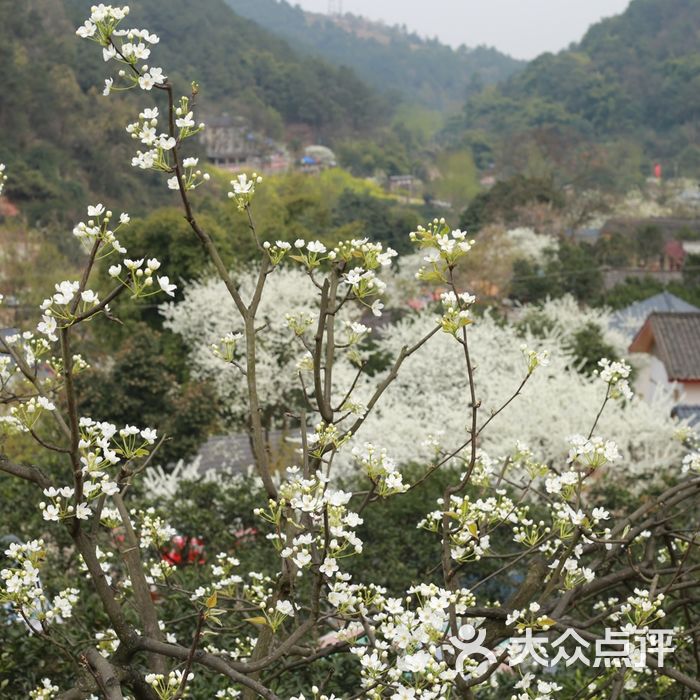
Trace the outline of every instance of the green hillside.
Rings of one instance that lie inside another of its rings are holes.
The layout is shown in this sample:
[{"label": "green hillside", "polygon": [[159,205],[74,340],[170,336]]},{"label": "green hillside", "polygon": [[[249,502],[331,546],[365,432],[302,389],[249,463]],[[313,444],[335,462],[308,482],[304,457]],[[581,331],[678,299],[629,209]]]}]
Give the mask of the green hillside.
[{"label": "green hillside", "polygon": [[435,40],[426,40],[400,27],[390,27],[348,14],[336,18],[306,12],[284,0],[225,0],[235,11],[284,38],[297,47],[339,65],[349,66],[364,80],[383,92],[395,91],[410,100],[433,109],[444,109],[461,104],[468,95],[484,86],[502,81],[524,67],[525,63],[507,56],[492,48],[481,46],[474,48],[461,47],[455,50]]},{"label": "green hillside", "polygon": [[[143,95],[127,95],[122,99],[107,100],[101,96],[105,68],[95,46],[76,37],[75,29],[89,14],[90,0],[0,0],[0,80],[4,88],[0,105],[0,158],[12,173],[6,194],[34,219],[45,221],[48,211],[57,210],[69,218],[90,192],[121,199],[126,193],[134,205],[158,203],[144,176],[131,174],[122,167],[132,147],[123,130],[137,105],[142,105]],[[386,102],[349,71],[296,53],[285,42],[237,15],[221,0],[139,0],[133,4],[129,25],[147,27],[161,36],[155,55],[183,91],[194,78],[201,84],[201,106],[212,113],[228,110],[249,117],[259,128],[278,133],[285,124],[306,124],[319,139],[327,140],[361,134],[365,136],[391,117]]]},{"label": "green hillside", "polygon": [[[607,156],[608,164],[627,178],[636,167],[639,175],[648,173],[651,161],[661,160],[667,171],[695,176],[700,170],[697,121],[700,114],[700,0],[634,0],[623,14],[594,25],[578,45],[557,54],[545,54],[530,63],[525,70],[498,86],[488,88],[468,100],[462,118],[454,122],[448,134],[453,138],[484,140],[484,133],[491,151],[484,160],[499,158],[499,137],[502,151],[520,151],[521,160],[508,163],[513,169],[522,169],[524,144],[540,157],[561,163],[575,153],[585,153],[593,172]],[[614,143],[612,154],[591,146]]]}]

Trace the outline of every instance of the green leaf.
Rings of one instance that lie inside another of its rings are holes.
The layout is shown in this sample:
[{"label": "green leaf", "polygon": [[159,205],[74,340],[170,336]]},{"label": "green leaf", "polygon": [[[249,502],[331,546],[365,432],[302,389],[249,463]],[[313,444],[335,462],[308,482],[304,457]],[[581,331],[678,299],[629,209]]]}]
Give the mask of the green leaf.
[{"label": "green leaf", "polygon": [[259,616],[257,617],[245,618],[244,621],[255,625],[266,626],[270,626],[268,621],[265,617]]}]

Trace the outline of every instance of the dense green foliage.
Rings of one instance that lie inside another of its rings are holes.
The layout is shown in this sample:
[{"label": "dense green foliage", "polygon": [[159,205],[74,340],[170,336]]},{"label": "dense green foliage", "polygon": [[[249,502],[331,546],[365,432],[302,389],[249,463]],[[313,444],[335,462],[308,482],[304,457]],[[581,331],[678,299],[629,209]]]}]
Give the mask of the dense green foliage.
[{"label": "dense green foliage", "polygon": [[590,322],[574,333],[568,345],[577,363],[578,369],[585,374],[590,375],[599,370],[599,362],[603,357],[612,360],[617,360],[616,351],[611,345],[605,342],[602,330],[597,324]]},{"label": "dense green foliage", "polygon": [[[141,0],[133,5],[128,21],[137,26],[147,26],[162,38],[157,50],[157,62],[167,68],[172,80],[184,91],[194,78],[203,88],[201,97],[203,108],[212,110],[227,106],[245,114],[258,105],[263,108],[275,110],[286,123],[305,123],[326,134],[367,129],[379,119],[386,105],[348,69],[334,67],[324,62],[300,55],[289,47],[284,41],[231,11],[222,0],[200,0],[194,5],[186,0]],[[91,67],[80,76],[85,86],[98,81],[102,67],[94,59],[94,47],[82,41],[79,54],[85,58],[79,65]],[[90,0],[64,0],[75,23],[89,10]]]},{"label": "dense green foliage", "polygon": [[[452,135],[483,129],[512,147],[515,140],[539,147],[570,178],[583,176],[587,170],[594,172],[607,160],[608,170],[624,180],[650,172],[652,160],[660,160],[669,172],[693,175],[698,174],[697,118],[700,107],[700,52],[696,41],[700,25],[700,5],[694,0],[633,0],[625,13],[594,25],[579,44],[557,54],[544,54],[533,61],[522,71],[501,85],[489,88],[467,100],[462,120],[453,124]],[[578,151],[577,158],[567,163],[562,162],[561,134],[571,146],[567,152]],[[619,152],[613,155],[592,146],[613,143]],[[644,157],[641,163],[634,146],[641,147]]]},{"label": "dense green foliage", "polygon": [[144,324],[130,324],[130,334],[122,340],[108,363],[100,362],[100,369],[87,371],[80,379],[81,412],[97,420],[106,420],[119,425],[147,423],[156,427],[160,435],[165,435],[166,439],[158,453],[157,461],[168,464],[193,455],[212,427],[217,417],[215,389],[205,382],[188,382],[184,366],[185,349],[175,346],[176,338],[168,334],[160,334]]},{"label": "dense green foliage", "polygon": [[540,264],[521,259],[515,261],[513,267],[513,276],[510,296],[522,303],[535,303],[543,301],[547,298],[556,298],[569,294],[581,301],[589,302],[601,293],[603,281],[601,270],[595,258],[593,248],[585,243],[579,245],[561,241],[557,251],[549,253],[545,264]]},{"label": "dense green foliage", "polygon": [[550,178],[532,178],[521,175],[517,175],[512,178],[498,182],[490,189],[478,194],[463,213],[460,220],[460,226],[472,232],[476,232],[485,225],[491,223],[513,224],[517,222],[524,207],[533,204],[544,204],[561,209],[564,204],[564,199],[562,194],[554,185]]},{"label": "dense green foliage", "polygon": [[467,96],[484,86],[503,80],[522,68],[524,63],[485,46],[474,48],[460,47],[456,51],[434,39],[424,39],[402,27],[389,27],[350,15],[334,18],[309,13],[283,0],[225,0],[236,12],[253,20],[274,33],[285,38],[294,46],[342,66],[349,66],[365,81],[384,92],[398,92],[402,97],[431,108],[445,109],[460,104]]},{"label": "dense green foliage", "polygon": [[[4,86],[0,110],[0,152],[12,175],[5,192],[31,220],[51,223],[51,219],[72,220],[92,194],[112,203],[127,201],[132,213],[169,201],[160,179],[113,165],[127,163],[133,146],[122,128],[143,105],[144,94],[126,95],[126,99],[108,100],[100,96],[106,72],[94,43],[78,40],[73,31],[89,13],[90,0],[0,0],[0,80]],[[180,91],[189,92],[189,81],[195,79],[201,84],[200,104],[205,114],[216,114],[227,110],[248,117],[257,124],[302,123],[313,129],[319,139],[370,133],[389,118],[387,104],[346,68],[336,68],[317,59],[298,55],[283,41],[236,14],[220,0],[201,0],[194,5],[183,0],[143,0],[133,5],[129,24],[148,27],[163,38],[156,50],[158,64],[164,66]]]},{"label": "dense green foliage", "polygon": [[686,281],[672,281],[666,284],[652,277],[629,277],[623,282],[615,286],[611,289],[601,294],[598,298],[593,300],[595,304],[608,307],[615,310],[624,308],[638,301],[642,301],[662,292],[667,291],[693,305],[700,306],[700,281],[689,282],[690,273],[687,274]]},{"label": "dense green foliage", "polygon": [[96,89],[83,90],[78,81],[83,69],[78,67],[78,39],[74,35],[74,24],[68,19],[61,0],[35,0],[19,3],[8,0],[0,0],[0,80],[3,86],[3,97],[0,101],[0,154],[13,174],[5,193],[31,219],[49,225],[53,220],[74,217],[82,208],[89,192],[101,192],[115,200],[128,193],[136,208],[154,195],[147,178],[141,178],[142,186],[136,187],[136,176],[113,167],[114,162],[124,162],[127,156],[126,139],[120,124],[127,119],[128,109],[124,103],[107,105]]}]

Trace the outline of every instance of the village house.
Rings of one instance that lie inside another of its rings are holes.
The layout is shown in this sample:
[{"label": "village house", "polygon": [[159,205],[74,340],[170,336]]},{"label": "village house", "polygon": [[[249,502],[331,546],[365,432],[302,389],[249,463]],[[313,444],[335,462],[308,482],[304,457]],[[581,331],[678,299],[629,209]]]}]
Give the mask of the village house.
[{"label": "village house", "polygon": [[291,160],[286,146],[250,130],[245,120],[239,117],[232,117],[225,114],[218,118],[210,120],[200,137],[208,162],[223,169],[234,171],[252,170],[265,174],[285,172],[291,167]]},{"label": "village house", "polygon": [[659,392],[668,392],[676,403],[688,406],[700,406],[700,311],[694,312],[655,312],[650,314],[629,347],[630,352],[648,354],[648,360],[639,370],[635,383],[636,392],[645,400],[651,400]]},{"label": "village house", "polygon": [[630,342],[638,334],[649,315],[655,312],[672,312],[685,313],[700,312],[700,308],[689,303],[668,291],[664,291],[647,298],[633,303],[613,313],[610,319],[610,327],[623,335]]},{"label": "village house", "polygon": [[642,259],[635,261],[650,272],[654,273],[665,272],[678,273],[682,268],[685,256],[687,252],[684,240],[697,234],[700,230],[700,220],[668,217],[655,217],[651,218],[612,218],[607,221],[600,230],[600,237],[604,239],[619,236],[632,242],[636,240],[642,231],[655,231],[658,236],[658,252],[646,260]]},{"label": "village house", "polygon": [[337,167],[337,159],[335,153],[329,148],[325,146],[314,144],[306,147],[299,162],[299,166],[301,171],[307,174],[317,174],[327,169]]}]

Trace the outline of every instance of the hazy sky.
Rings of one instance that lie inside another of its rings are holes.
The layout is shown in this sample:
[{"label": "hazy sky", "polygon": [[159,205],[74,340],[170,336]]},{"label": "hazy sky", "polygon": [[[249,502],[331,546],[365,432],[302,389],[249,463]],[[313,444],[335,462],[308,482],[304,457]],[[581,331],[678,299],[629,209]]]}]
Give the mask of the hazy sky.
[{"label": "hazy sky", "polygon": [[[581,38],[589,26],[601,18],[621,13],[629,4],[629,0],[427,0],[342,0],[343,11],[385,21],[391,24],[403,24],[423,35],[439,37],[442,41],[456,46],[463,43],[469,46],[488,44],[516,57],[530,59],[545,51],[556,51]],[[305,9],[318,12],[327,12],[330,0],[289,0],[294,4],[298,3]]]}]

